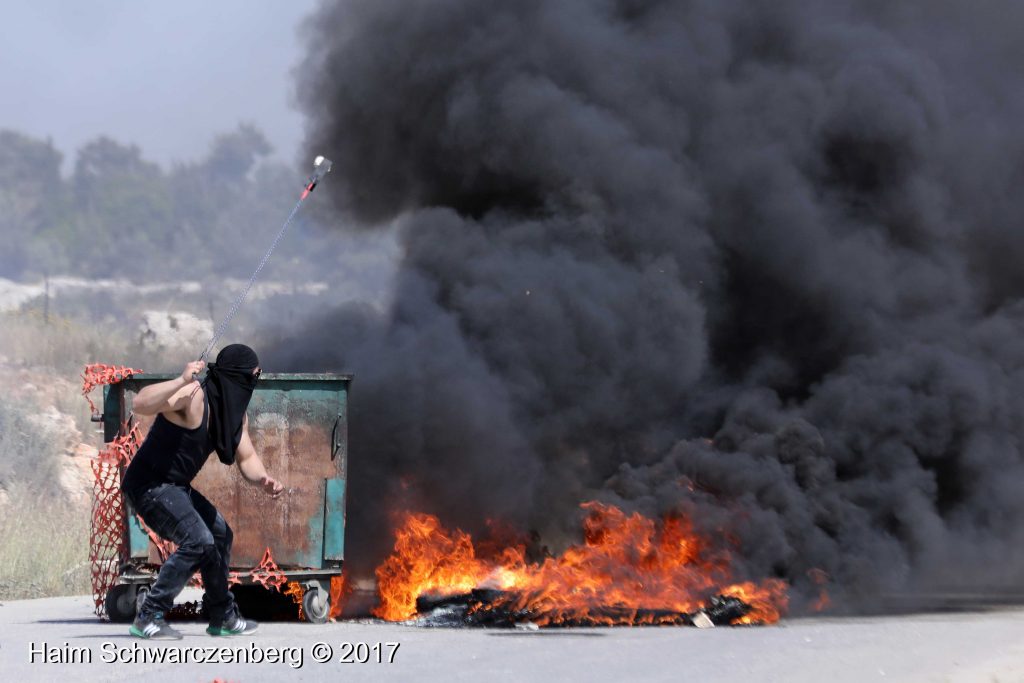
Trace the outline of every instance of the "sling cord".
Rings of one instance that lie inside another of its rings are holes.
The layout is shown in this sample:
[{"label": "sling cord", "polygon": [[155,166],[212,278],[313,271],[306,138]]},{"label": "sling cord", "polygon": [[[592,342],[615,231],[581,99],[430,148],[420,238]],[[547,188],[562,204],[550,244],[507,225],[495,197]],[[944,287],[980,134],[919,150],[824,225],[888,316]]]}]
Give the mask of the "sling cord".
[{"label": "sling cord", "polygon": [[247,284],[232,305],[224,319],[220,323],[208,345],[199,357],[198,361],[205,361],[213,348],[224,332],[244,301],[261,271],[287,230],[303,202],[316,186],[319,180],[330,171],[331,161],[322,157],[318,157],[314,163],[315,171],[308,181],[299,199],[292,209],[277,235],[250,278]]},{"label": "sling cord", "polygon": [[268,250],[264,255],[245,287],[236,299],[227,314],[221,322],[212,338],[199,358],[200,362],[206,360],[211,350],[225,331],[228,325],[239,309],[267,261],[287,230],[292,220],[296,214],[304,198],[298,200]]}]

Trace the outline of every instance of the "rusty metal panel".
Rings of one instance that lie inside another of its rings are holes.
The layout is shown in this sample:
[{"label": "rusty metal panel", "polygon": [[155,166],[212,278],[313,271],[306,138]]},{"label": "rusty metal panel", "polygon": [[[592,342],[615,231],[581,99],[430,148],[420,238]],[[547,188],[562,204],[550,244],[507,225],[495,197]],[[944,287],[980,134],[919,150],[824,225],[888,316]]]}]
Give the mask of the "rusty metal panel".
[{"label": "rusty metal panel", "polygon": [[[244,480],[237,467],[224,466],[213,453],[193,483],[193,487],[207,497],[220,511],[234,531],[232,566],[239,569],[248,569],[258,564],[266,547],[270,547],[275,561],[284,568],[322,568],[324,564],[325,504],[327,480],[347,477],[347,391],[350,377],[342,375],[263,374],[249,406],[250,432],[255,446],[270,475],[285,484],[285,492],[276,500]],[[172,375],[138,375],[126,382],[128,411],[132,397],[142,386],[172,378]],[[330,512],[332,533],[336,535],[340,518],[342,534],[344,527],[344,511],[335,505]],[[138,424],[144,434],[148,431],[153,418],[138,418]],[[150,561],[157,563],[156,550],[151,548]]]}]

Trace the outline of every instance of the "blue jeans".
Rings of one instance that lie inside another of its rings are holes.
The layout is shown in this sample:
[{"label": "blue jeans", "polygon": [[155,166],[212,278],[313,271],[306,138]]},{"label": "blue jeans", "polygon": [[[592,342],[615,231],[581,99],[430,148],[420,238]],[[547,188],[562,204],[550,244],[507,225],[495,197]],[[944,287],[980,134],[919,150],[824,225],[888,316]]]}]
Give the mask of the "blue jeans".
[{"label": "blue jeans", "polygon": [[176,544],[178,548],[162,564],[156,581],[148,593],[140,609],[144,614],[170,611],[175,599],[198,569],[201,574],[205,590],[203,605],[211,624],[220,624],[234,609],[234,598],[228,587],[229,562],[233,536],[232,531],[223,517],[207,499],[189,486],[166,483],[150,488],[131,501],[146,525],[159,536]]}]

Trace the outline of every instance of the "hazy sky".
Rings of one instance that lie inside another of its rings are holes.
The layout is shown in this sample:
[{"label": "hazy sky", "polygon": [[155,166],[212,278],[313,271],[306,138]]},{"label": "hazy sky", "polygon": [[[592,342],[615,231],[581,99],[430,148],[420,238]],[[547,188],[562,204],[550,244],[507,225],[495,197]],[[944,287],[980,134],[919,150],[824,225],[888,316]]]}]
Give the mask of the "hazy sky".
[{"label": "hazy sky", "polygon": [[132,2],[128,0],[90,0],[86,2],[34,0],[27,2],[4,2],[0,27],[0,90],[3,94],[0,126],[51,139],[67,158],[86,140],[102,134],[140,145],[146,157],[163,163],[202,156],[214,134],[231,130],[241,121],[252,122],[267,135],[279,158],[294,161],[302,134],[303,118],[293,107],[294,86],[290,72],[304,52],[296,29],[318,0],[259,2],[236,0],[175,0],[171,2]]}]

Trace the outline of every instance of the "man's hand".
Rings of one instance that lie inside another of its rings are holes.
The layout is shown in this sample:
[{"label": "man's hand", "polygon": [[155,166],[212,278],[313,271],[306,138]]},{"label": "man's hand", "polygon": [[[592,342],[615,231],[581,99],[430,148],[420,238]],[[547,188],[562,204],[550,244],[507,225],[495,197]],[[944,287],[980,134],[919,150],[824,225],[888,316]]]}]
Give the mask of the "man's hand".
[{"label": "man's hand", "polygon": [[282,484],[269,476],[265,476],[260,479],[260,484],[264,491],[269,494],[273,498],[278,498],[284,489]]},{"label": "man's hand", "polygon": [[199,374],[205,369],[206,365],[205,361],[192,361],[186,365],[181,377],[187,384],[197,380]]}]

